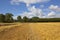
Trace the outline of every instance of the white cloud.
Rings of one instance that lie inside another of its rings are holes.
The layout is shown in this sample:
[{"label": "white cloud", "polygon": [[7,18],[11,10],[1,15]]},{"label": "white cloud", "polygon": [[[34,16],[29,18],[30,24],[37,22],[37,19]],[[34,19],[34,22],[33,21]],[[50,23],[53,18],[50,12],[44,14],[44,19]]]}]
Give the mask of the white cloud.
[{"label": "white cloud", "polygon": [[22,17],[26,16],[30,18],[35,16],[40,18],[43,17],[43,13],[42,9],[35,8],[35,6],[31,7],[29,9],[30,12],[25,12],[22,14],[21,15]]},{"label": "white cloud", "polygon": [[11,0],[11,4],[20,4],[18,3],[22,2],[26,3],[27,6],[29,6],[29,4],[39,3],[43,2],[47,2],[51,0]]},{"label": "white cloud", "polygon": [[34,17],[45,18],[58,18],[59,17],[60,19],[60,15],[57,13],[53,11],[50,12],[46,15],[44,15],[44,13],[42,9],[35,8],[35,6],[29,8],[27,9],[31,12],[25,12],[22,14],[21,15],[22,17],[27,16],[29,18]]},{"label": "white cloud", "polygon": [[59,11],[60,13],[60,7],[56,5],[50,5],[49,9],[56,11]]},{"label": "white cloud", "polygon": [[60,18],[60,14],[58,14],[57,13],[56,18]]},{"label": "white cloud", "polygon": [[52,12],[48,13],[48,18],[55,18],[56,14],[55,12],[51,11]]}]

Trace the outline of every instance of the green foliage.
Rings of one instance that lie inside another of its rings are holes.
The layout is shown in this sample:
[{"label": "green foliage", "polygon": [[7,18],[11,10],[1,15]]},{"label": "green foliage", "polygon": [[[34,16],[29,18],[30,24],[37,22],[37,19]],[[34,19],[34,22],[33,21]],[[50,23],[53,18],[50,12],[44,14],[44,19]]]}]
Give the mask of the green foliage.
[{"label": "green foliage", "polygon": [[23,22],[28,22],[29,19],[25,16],[23,18]]},{"label": "green foliage", "polygon": [[0,14],[0,22],[4,22],[5,20],[5,16],[2,14]]},{"label": "green foliage", "polygon": [[13,22],[13,16],[12,18],[13,14],[9,13],[6,13],[5,16],[5,22]]},{"label": "green foliage", "polygon": [[30,20],[30,22],[38,22],[39,20],[39,18],[37,17],[32,17]]},{"label": "green foliage", "polygon": [[22,18],[20,17],[22,16],[17,16],[17,17],[16,21],[14,18],[13,20],[13,14],[9,13],[7,13],[4,15],[5,14],[0,14],[0,22],[9,22],[7,23],[14,22],[60,22],[60,18],[43,18],[35,17],[29,18],[25,16]]},{"label": "green foliage", "polygon": [[21,16],[18,16],[17,19],[18,22],[22,22],[22,20]]}]

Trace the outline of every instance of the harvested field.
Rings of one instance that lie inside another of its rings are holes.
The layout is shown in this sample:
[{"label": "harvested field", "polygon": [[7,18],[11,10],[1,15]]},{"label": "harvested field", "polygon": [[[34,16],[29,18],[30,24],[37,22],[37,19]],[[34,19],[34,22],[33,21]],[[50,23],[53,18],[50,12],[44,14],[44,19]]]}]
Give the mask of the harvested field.
[{"label": "harvested field", "polygon": [[16,24],[14,23],[10,24],[12,23],[0,23],[0,26],[8,26]]},{"label": "harvested field", "polygon": [[1,26],[0,29],[0,40],[60,40],[60,23],[56,22],[57,23],[16,23],[13,25],[5,26]]}]

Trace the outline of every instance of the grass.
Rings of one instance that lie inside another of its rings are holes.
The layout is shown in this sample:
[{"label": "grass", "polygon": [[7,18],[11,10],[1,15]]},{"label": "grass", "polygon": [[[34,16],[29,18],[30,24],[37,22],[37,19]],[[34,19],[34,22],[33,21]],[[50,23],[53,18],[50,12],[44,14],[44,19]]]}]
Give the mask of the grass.
[{"label": "grass", "polygon": [[[60,40],[60,22],[53,22],[55,23],[49,22],[51,23],[10,23],[10,25],[7,23],[6,27],[4,23],[4,25],[5,26],[1,25],[0,28],[0,40]],[[1,24],[3,24],[3,23],[0,23]]]}]

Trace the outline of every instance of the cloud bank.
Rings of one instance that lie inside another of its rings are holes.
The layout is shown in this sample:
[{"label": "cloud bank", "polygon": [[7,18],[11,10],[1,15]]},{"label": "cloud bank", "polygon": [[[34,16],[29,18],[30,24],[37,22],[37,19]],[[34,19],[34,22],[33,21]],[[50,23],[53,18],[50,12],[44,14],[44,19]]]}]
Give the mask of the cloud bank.
[{"label": "cloud bank", "polygon": [[[34,17],[45,18],[58,18],[59,13],[57,16],[57,13],[55,11],[51,11],[46,15],[44,15],[44,13],[42,9],[35,8],[35,6],[28,8],[30,12],[25,12],[22,14],[21,15],[22,17],[27,16],[29,18]],[[59,17],[60,17],[60,16],[59,15]]]},{"label": "cloud bank", "polygon": [[54,18],[56,15],[56,13],[52,11],[50,13],[49,12],[47,17],[50,18]]},{"label": "cloud bank", "polygon": [[26,3],[27,7],[28,6],[31,4],[40,3],[45,2],[49,2],[51,0],[11,0],[11,4],[15,4],[19,5],[20,2]]},{"label": "cloud bank", "polygon": [[36,17],[42,18],[43,16],[43,14],[42,9],[35,8],[35,6],[29,8],[27,9],[31,12],[25,12],[22,14],[21,15],[22,17],[26,16],[30,18],[35,16]]},{"label": "cloud bank", "polygon": [[[39,8],[36,8],[35,6],[30,7],[30,4],[35,4],[35,3],[45,3],[45,2],[48,2],[52,0],[11,0],[11,4],[16,4],[19,5],[20,4],[20,2],[26,3],[27,7],[28,8],[29,12],[24,12],[22,14],[20,14],[20,16],[24,17],[24,16],[27,16],[28,18],[35,17],[35,16],[40,18],[58,18],[59,17],[60,18],[60,14],[57,14],[57,12],[60,12],[60,7],[56,5],[51,5],[47,8],[48,9],[47,12],[48,10],[51,10],[48,14],[44,15],[45,12],[43,12],[43,10]],[[44,5],[40,5],[41,7],[44,7]],[[56,11],[58,11],[56,12]]]},{"label": "cloud bank", "polygon": [[49,9],[56,11],[59,11],[60,13],[60,7],[56,5],[50,5]]}]

